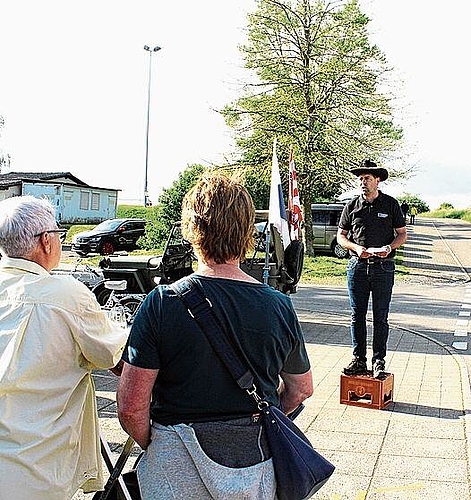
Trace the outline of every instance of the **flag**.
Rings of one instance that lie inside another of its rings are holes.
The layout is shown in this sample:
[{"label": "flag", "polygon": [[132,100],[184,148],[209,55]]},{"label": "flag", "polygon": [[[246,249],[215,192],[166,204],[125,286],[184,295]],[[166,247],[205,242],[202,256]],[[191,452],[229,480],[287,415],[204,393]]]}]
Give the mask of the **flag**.
[{"label": "flag", "polygon": [[291,148],[289,160],[289,180],[288,203],[289,222],[290,238],[292,240],[299,240],[299,235],[300,223],[302,222],[303,218],[301,210],[298,187],[297,186],[297,180],[292,148]]},{"label": "flag", "polygon": [[274,225],[277,229],[282,239],[284,250],[289,245],[290,241],[288,222],[288,220],[283,197],[281,181],[276,150],[276,137],[273,144],[272,170],[271,177],[269,211],[269,223]]}]

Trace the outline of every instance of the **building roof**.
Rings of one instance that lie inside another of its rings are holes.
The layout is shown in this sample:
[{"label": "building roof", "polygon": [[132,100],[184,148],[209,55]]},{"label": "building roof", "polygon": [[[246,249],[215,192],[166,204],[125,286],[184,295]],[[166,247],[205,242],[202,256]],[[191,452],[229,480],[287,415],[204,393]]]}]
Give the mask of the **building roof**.
[{"label": "building roof", "polygon": [[[0,189],[18,185],[24,182],[58,182],[86,187],[95,188],[95,186],[91,186],[78,178],[69,172],[10,172],[6,173],[0,173]],[[104,189],[116,191],[120,191],[119,189],[99,188],[100,189]]]}]

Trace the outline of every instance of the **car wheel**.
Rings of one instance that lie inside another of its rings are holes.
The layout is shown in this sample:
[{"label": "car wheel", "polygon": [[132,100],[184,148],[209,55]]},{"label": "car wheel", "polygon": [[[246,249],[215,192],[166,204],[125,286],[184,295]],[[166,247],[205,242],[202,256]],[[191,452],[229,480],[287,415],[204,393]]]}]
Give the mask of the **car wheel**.
[{"label": "car wheel", "polygon": [[115,250],[115,246],[113,242],[111,240],[107,240],[102,243],[100,252],[102,256],[103,255],[108,255],[113,254]]},{"label": "car wheel", "polygon": [[337,242],[335,239],[332,245],[332,251],[335,256],[339,258],[346,258],[348,255],[348,250],[344,248],[339,244]]}]

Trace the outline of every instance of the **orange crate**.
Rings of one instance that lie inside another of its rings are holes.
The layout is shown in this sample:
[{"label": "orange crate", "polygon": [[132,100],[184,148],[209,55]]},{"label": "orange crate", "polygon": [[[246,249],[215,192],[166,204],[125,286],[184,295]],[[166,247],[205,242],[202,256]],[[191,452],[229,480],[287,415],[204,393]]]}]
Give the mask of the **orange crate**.
[{"label": "orange crate", "polygon": [[386,373],[385,377],[381,379],[376,379],[369,375],[364,375],[348,376],[341,373],[340,396],[340,403],[342,404],[366,407],[377,409],[382,409],[393,401],[393,395],[394,377],[392,373]]}]

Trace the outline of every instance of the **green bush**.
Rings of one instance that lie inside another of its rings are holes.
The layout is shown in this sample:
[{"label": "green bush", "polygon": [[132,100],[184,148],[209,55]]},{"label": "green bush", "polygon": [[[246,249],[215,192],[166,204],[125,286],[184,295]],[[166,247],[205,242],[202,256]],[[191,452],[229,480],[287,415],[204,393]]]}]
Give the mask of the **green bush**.
[{"label": "green bush", "polygon": [[471,220],[471,210],[467,209],[468,210],[462,209],[451,209],[441,208],[434,211],[428,213],[425,215],[429,217],[440,218],[461,219],[469,221]]}]

